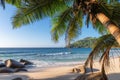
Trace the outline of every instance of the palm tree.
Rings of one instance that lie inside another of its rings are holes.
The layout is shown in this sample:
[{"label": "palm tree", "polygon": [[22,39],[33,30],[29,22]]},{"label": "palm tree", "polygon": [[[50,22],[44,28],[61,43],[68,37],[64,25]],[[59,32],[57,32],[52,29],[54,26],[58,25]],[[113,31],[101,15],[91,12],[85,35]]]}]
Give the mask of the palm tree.
[{"label": "palm tree", "polygon": [[[100,61],[99,62],[103,65],[99,65],[101,66],[100,72],[99,73],[101,74],[96,73],[96,76],[93,77],[97,77],[97,75],[103,79],[101,80],[108,80],[107,76],[106,75],[106,69],[110,67],[110,60],[109,62],[110,58],[109,60],[110,56],[110,51],[112,47],[120,47],[118,43],[117,43],[115,39],[111,34],[106,34],[108,35],[104,35],[100,37],[99,37],[94,45],[93,49],[89,55],[86,61],[84,66],[85,70],[85,74],[86,72],[86,66],[88,68],[89,67],[93,73],[93,68],[94,60]],[[84,77],[82,78],[86,77],[89,78],[89,76],[83,75],[78,77],[74,80],[86,80],[81,78]]]},{"label": "palm tree", "polygon": [[[102,37],[101,37],[96,46],[91,53],[88,58],[85,64],[86,67],[90,62],[90,66],[92,70],[92,65],[94,57],[98,55],[101,51],[103,52],[101,55],[100,60],[103,64],[102,65],[102,73],[105,74],[105,70],[104,69],[105,65],[108,65],[109,55],[109,51],[114,43],[115,45],[115,39],[120,45],[120,29],[119,31],[120,23],[120,5],[119,0],[13,0],[13,2],[10,1],[12,0],[6,0],[6,2],[7,2],[16,6],[17,6],[18,9],[16,13],[13,18],[13,24],[14,28],[17,28],[23,25],[29,24],[41,19],[49,16],[52,18],[52,23],[53,23],[51,32],[54,41],[58,41],[59,37],[65,34],[67,45],[69,45],[72,39],[77,37],[81,31],[79,30],[81,30],[84,19],[85,18],[86,18],[86,23],[88,27],[90,22],[91,22],[96,30],[97,30],[101,33],[106,34],[106,30],[110,31],[110,35],[106,35]],[[16,2],[18,1],[19,3]],[[83,17],[84,15],[85,17]],[[109,44],[110,43],[112,44]]]},{"label": "palm tree", "polygon": [[[119,0],[33,0],[16,0],[10,1],[12,0],[6,0],[6,2],[7,2],[16,6],[17,6],[18,9],[16,13],[13,18],[13,23],[12,21],[14,28],[15,28],[19,27],[23,25],[29,24],[48,16],[52,17],[53,22],[53,26],[51,31],[52,35],[54,41],[58,41],[58,38],[64,34],[66,35],[66,39],[65,39],[69,46],[71,40],[79,35],[83,21],[83,15],[84,17],[85,15],[87,27],[88,26],[90,21],[93,23],[95,30],[96,28],[100,31],[104,33],[106,31],[105,28],[114,36],[118,43],[120,43],[120,41],[119,34],[120,34],[119,30],[120,20],[119,21],[120,15],[119,16],[120,11],[119,7],[120,7],[119,3],[118,3],[115,2],[119,2]],[[103,25],[106,27],[101,27],[101,25]],[[111,2],[117,3],[115,4],[115,5]],[[22,18],[22,22],[21,20]],[[114,13],[116,14],[113,14]]]},{"label": "palm tree", "polygon": [[101,70],[104,75],[105,71],[105,67],[108,66],[109,66],[109,54],[110,50],[113,46],[116,47],[114,46],[118,47],[119,45],[116,41],[114,37],[110,34],[106,34],[108,35],[101,36],[101,37],[97,39],[97,41],[94,45],[93,49],[86,61],[85,63],[85,67],[89,66],[93,72],[92,68],[93,70],[93,63],[94,59],[97,59],[95,58],[99,59],[99,62],[102,63]]}]

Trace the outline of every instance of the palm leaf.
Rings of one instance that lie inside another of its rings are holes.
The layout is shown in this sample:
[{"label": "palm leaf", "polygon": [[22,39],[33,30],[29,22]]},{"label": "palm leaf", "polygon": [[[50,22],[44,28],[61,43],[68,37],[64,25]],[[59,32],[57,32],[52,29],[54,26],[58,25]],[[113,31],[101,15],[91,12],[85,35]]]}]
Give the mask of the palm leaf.
[{"label": "palm leaf", "polygon": [[53,18],[52,19],[52,26],[53,26],[51,30],[52,38],[55,42],[58,41],[59,37],[63,35],[65,33],[66,29],[67,29],[66,24],[67,23],[69,19],[71,19],[72,8],[67,8],[66,10],[60,13],[60,15],[56,16]]},{"label": "palm leaf", "polygon": [[0,4],[2,5],[3,9],[5,9],[5,1],[4,0],[0,0]]},{"label": "palm leaf", "polygon": [[73,8],[69,8],[67,9],[61,13],[60,14],[62,15],[59,15],[55,18],[53,18],[53,26],[51,31],[52,33],[52,37],[54,41],[58,41],[58,38],[64,34],[65,34],[65,38],[67,45],[71,42],[69,41],[71,41],[79,35],[81,27],[82,27],[82,12],[79,11],[77,15],[73,16],[74,15],[72,11],[73,11]]},{"label": "palm leaf", "polygon": [[98,33],[103,35],[108,33],[107,29],[99,22],[100,21],[96,19],[96,22],[94,23],[93,24],[94,27],[93,27],[97,32],[98,30]]},{"label": "palm leaf", "polygon": [[79,36],[81,32],[81,28],[77,22],[75,18],[74,18],[70,20],[68,27],[66,31],[66,43],[68,43],[67,46],[71,45],[70,44],[70,40],[71,41],[75,38]]},{"label": "palm leaf", "polygon": [[[85,63],[85,66],[90,66],[90,67],[92,71],[93,65],[93,63],[94,59],[98,58],[98,54],[100,58],[100,63],[101,62],[105,64],[108,64],[109,58],[108,56],[110,48],[114,45],[116,41],[115,41],[114,37],[110,34],[109,35],[105,35],[99,38],[96,43],[92,51],[87,59]],[[100,56],[101,56],[102,57],[100,57]],[[106,65],[104,65],[104,66],[105,66]]]},{"label": "palm leaf", "polygon": [[30,0],[29,3],[28,3],[25,5],[20,7],[17,11],[17,12],[13,18],[13,22],[12,22],[14,27],[20,27],[20,26],[32,23],[45,17],[52,16],[56,13],[62,10],[65,10],[63,9],[67,7],[66,6],[64,2],[62,1],[56,0],[52,1],[54,0],[40,0],[42,1],[34,0],[36,1]]},{"label": "palm leaf", "polygon": [[13,5],[17,7],[20,7],[22,2],[26,2],[28,0],[5,0],[6,2]]}]

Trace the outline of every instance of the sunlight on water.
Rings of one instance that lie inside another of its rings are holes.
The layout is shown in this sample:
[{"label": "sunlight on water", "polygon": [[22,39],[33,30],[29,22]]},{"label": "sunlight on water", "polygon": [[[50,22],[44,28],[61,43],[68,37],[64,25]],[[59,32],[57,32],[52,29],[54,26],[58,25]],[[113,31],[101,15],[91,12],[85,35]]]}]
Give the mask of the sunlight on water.
[{"label": "sunlight on water", "polygon": [[34,66],[39,67],[55,66],[66,65],[72,65],[79,64],[86,60],[86,59],[88,56],[91,50],[90,48],[74,48],[70,49],[64,48],[0,48],[0,56],[3,61],[5,61],[7,59],[14,59],[18,61],[21,59],[24,59],[32,61],[34,64]]}]

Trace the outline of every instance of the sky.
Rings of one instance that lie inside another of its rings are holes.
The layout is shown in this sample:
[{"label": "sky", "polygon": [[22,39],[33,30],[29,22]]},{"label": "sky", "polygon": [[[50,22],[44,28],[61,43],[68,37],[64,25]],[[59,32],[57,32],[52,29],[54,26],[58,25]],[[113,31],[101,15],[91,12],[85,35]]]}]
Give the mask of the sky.
[{"label": "sky", "polygon": [[[5,10],[0,6],[0,47],[64,47],[65,45],[65,43],[64,36],[59,39],[58,43],[56,43],[53,41],[52,41],[50,32],[51,28],[51,23],[50,18],[46,18],[41,20],[28,25],[23,26],[19,27],[21,28],[13,29],[12,22],[12,16],[14,16],[16,9],[15,7],[7,4]],[[74,41],[87,37],[96,37],[100,36],[92,27],[91,25],[89,28],[86,28],[86,26],[82,28],[82,32],[78,38],[74,40]]]}]

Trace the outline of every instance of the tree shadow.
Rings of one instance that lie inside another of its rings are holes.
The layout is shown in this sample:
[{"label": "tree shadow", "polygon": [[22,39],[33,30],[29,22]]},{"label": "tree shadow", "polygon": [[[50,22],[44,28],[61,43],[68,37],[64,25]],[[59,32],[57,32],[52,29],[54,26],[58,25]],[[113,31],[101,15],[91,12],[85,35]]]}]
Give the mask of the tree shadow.
[{"label": "tree shadow", "polygon": [[112,73],[107,75],[109,80],[120,80],[120,73]]},{"label": "tree shadow", "polygon": [[8,74],[0,74],[1,76],[0,75],[0,80],[12,80],[16,78],[21,78],[23,80],[28,80],[30,78],[28,76],[24,75],[19,75],[10,73]]},{"label": "tree shadow", "polygon": [[32,80],[73,80],[79,75],[81,74],[78,73],[69,73],[69,74],[58,76],[51,78],[38,79],[29,79]]},{"label": "tree shadow", "polygon": [[[75,73],[71,72],[71,73],[64,75],[62,75],[50,78],[37,79],[29,79],[32,80],[74,80],[79,76],[83,74],[79,73]],[[85,69],[87,70],[87,73],[91,72],[91,69],[89,68]],[[95,69],[94,67],[93,72],[95,72],[99,71],[99,69]],[[46,75],[46,77],[47,77],[47,76]]]},{"label": "tree shadow", "polygon": [[99,69],[94,68],[91,70],[90,68],[86,68],[86,73],[95,72],[99,71]]},{"label": "tree shadow", "polygon": [[[107,78],[109,79],[101,78],[103,77],[99,71],[98,73],[94,73],[89,75],[88,73],[88,75],[84,75],[83,77],[83,75],[79,75],[75,80],[120,80],[120,73],[115,73],[107,74]],[[74,80],[74,79],[73,78],[73,80]]]}]

